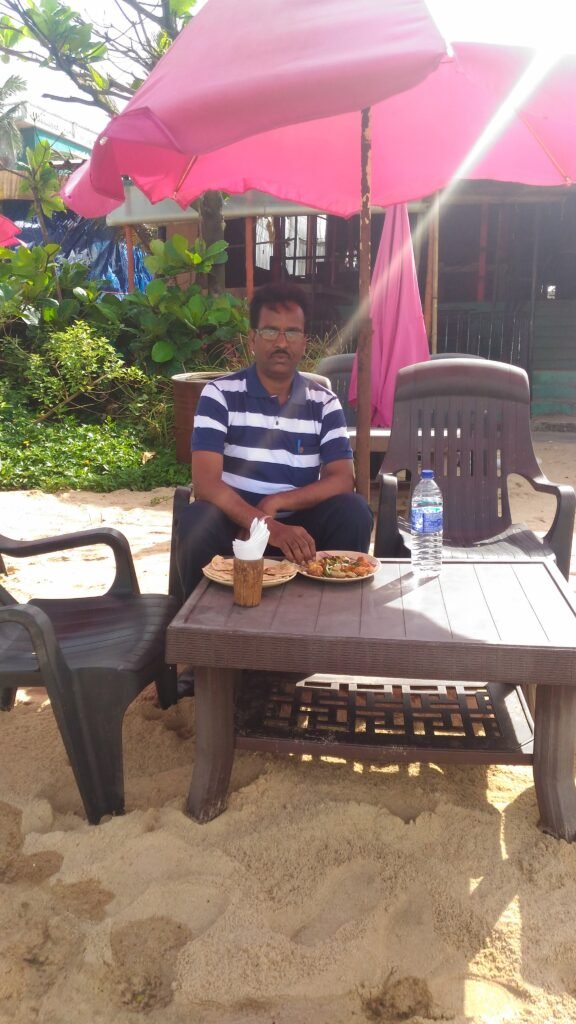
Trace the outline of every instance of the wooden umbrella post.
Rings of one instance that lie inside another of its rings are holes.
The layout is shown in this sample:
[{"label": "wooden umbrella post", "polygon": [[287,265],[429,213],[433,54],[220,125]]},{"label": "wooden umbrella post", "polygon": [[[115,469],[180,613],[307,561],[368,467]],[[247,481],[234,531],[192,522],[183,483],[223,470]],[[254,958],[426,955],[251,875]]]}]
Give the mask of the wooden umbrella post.
[{"label": "wooden umbrella post", "polygon": [[369,302],[371,249],[371,152],[370,107],[361,112],[361,196],[359,258],[359,300],[360,310],[359,333],[357,351],[357,397],[356,486],[358,493],[370,500],[370,438],[371,416],[371,365],[372,331]]}]

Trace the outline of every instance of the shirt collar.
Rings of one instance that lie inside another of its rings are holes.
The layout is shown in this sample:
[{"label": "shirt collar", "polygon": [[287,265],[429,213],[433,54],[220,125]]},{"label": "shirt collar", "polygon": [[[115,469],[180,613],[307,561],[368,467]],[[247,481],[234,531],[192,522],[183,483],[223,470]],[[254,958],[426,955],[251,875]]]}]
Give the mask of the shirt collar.
[{"label": "shirt collar", "polygon": [[[276,397],[270,395],[261,382],[257,372],[255,362],[248,367],[246,377],[248,393],[254,396],[262,398],[269,398]],[[288,402],[300,405],[306,404],[306,380],[297,370],[293,379],[291,393]]]}]

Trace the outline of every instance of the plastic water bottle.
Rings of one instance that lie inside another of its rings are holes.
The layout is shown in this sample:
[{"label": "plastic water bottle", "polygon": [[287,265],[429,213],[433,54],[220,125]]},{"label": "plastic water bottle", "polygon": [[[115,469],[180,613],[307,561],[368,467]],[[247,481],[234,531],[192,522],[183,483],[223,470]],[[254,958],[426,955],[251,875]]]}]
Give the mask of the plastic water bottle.
[{"label": "plastic water bottle", "polygon": [[434,479],[434,471],[425,469],[421,472],[421,478],[413,492],[411,504],[411,563],[413,572],[419,576],[436,576],[440,573],[442,557],[443,521],[443,503],[442,494]]}]

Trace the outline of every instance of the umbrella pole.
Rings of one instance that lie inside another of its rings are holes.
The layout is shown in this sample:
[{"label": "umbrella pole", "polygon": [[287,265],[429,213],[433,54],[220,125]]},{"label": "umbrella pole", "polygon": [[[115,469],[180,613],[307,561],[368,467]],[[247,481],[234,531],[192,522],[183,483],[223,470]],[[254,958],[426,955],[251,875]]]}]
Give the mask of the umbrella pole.
[{"label": "umbrella pole", "polygon": [[370,497],[370,437],[371,415],[371,363],[372,331],[369,302],[370,276],[371,224],[371,158],[370,107],[361,112],[361,196],[359,258],[359,302],[360,310],[359,333],[357,349],[357,418],[356,443],[356,489],[367,501]]}]

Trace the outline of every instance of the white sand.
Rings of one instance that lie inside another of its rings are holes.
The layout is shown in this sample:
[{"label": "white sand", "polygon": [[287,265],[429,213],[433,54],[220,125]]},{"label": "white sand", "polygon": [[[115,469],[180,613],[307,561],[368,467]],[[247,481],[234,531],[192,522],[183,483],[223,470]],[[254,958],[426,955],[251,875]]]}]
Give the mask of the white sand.
[{"label": "white sand", "polygon": [[[194,756],[194,702],[187,699],[165,713],[156,709],[150,690],[127,713],[125,735],[126,816],[89,828],[49,706],[36,694],[0,719],[0,1024],[129,1024],[140,1014],[153,1024],[346,1024],[444,1021],[485,1023],[572,1024],[576,1018],[576,847],[540,834],[531,771],[525,768],[441,768],[430,764],[388,768],[237,753],[228,810],[211,824],[199,827],[182,813]],[[35,492],[1,493],[2,531],[14,537],[39,536],[97,525],[114,525],[130,538],[143,591],[166,589],[171,490],[47,496]],[[42,593],[77,593],[100,589],[108,563],[100,551],[91,551],[78,565],[79,553],[49,555],[24,568],[12,560],[7,585],[21,599]],[[546,473],[557,482],[575,482],[576,436],[548,435],[537,446]],[[535,529],[545,530],[550,517],[550,501],[516,486],[517,513]]]}]

